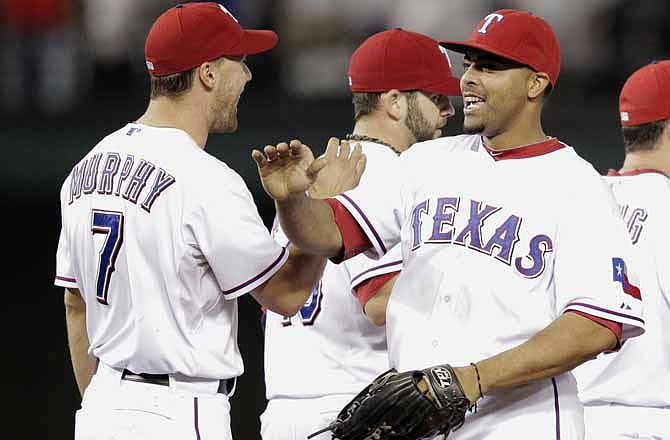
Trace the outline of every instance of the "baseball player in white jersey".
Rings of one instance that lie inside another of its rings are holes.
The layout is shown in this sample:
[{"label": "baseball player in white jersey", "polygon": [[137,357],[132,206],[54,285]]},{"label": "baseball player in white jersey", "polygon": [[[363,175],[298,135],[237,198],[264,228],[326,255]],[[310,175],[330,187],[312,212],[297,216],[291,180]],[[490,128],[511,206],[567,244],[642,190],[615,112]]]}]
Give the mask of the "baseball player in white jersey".
[{"label": "baseball player in white jersey", "polygon": [[[76,415],[75,439],[231,439],[228,396],[234,389],[234,379],[244,371],[237,343],[237,297],[249,292],[266,308],[293,315],[305,301],[322,270],[321,258],[306,256],[275,243],[262,223],[251,196],[239,174],[203,151],[209,132],[233,132],[237,126],[236,106],[245,85],[251,78],[243,56],[268,50],[278,42],[272,31],[244,31],[230,13],[217,3],[190,3],[169,9],[156,20],[147,37],[145,52],[151,80],[151,100],[144,116],[102,139],[73,169],[61,189],[62,228],[57,254],[56,285],[64,287],[69,342],[76,379],[83,396],[82,406]],[[365,164],[358,148],[349,156],[346,142],[335,161],[321,160],[321,165],[347,165],[354,185]],[[293,286],[292,294],[274,294],[283,291],[287,281]]]},{"label": "baseball player in white jersey", "polygon": [[[396,248],[377,261],[360,254],[339,265],[328,263],[320,283],[298,314],[288,317],[269,311],[266,318],[265,335],[265,375],[268,406],[261,418],[263,440],[301,440],[334,420],[341,407],[377,376],[388,369],[385,328],[372,325],[363,312],[363,306],[373,321],[381,319],[369,298],[378,295],[387,296],[402,265],[400,246]],[[360,185],[367,185],[370,180],[384,180],[400,154],[416,142],[431,139],[441,135],[441,129],[455,112],[447,96],[460,94],[459,80],[452,76],[448,57],[437,41],[424,35],[399,29],[376,33],[360,45],[351,57],[349,71],[350,86],[353,93],[355,127],[348,139],[359,141],[367,158],[367,168]],[[277,224],[276,237],[284,246],[286,241]],[[325,197],[312,187],[309,192],[311,197]],[[329,438],[325,433],[316,439]]]},{"label": "baseball player in white jersey", "polygon": [[[399,370],[418,369],[445,363],[456,365],[455,374],[470,402],[478,405],[453,437],[460,440],[521,438],[530,435],[535,439],[583,439],[583,411],[571,369],[602,352],[617,349],[624,339],[644,332],[640,301],[632,285],[622,282],[618,270],[626,274],[630,248],[614,199],[593,168],[567,145],[545,134],[539,121],[543,104],[560,71],[559,43],[549,25],[539,17],[517,10],[499,10],[483,18],[467,41],[442,42],[445,47],[465,52],[465,72],[460,81],[465,104],[464,132],[473,134],[425,142],[404,153],[374,199],[368,195],[375,187],[359,187],[329,203],[309,199],[304,194],[281,191],[293,179],[281,170],[263,174],[265,190],[275,199],[283,230],[303,251],[324,255],[347,256],[363,248],[380,256],[400,242],[404,265],[388,304],[386,328],[391,365]],[[298,141],[279,152],[286,157],[304,150]],[[453,142],[470,151],[450,152]],[[307,230],[303,222],[319,226]],[[356,227],[347,226],[352,218]]]},{"label": "baseball player in white jersey", "polygon": [[627,342],[617,354],[606,354],[577,368],[575,372],[584,404],[587,439],[670,439],[670,259],[666,251],[670,246],[670,233],[666,230],[670,222],[670,104],[670,60],[645,66],[634,73],[626,82],[621,92],[619,104],[626,155],[622,169],[618,171],[611,170],[604,180],[611,188],[619,206],[634,248],[633,263],[639,269],[640,285],[643,300],[646,332],[643,336]]}]

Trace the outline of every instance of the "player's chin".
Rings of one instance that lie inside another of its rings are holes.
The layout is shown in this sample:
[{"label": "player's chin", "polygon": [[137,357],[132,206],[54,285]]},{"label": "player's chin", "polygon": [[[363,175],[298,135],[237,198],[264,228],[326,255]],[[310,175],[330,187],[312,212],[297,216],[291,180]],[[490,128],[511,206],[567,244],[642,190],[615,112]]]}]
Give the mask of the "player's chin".
[{"label": "player's chin", "polygon": [[235,117],[228,120],[220,122],[210,129],[211,133],[221,134],[232,133],[237,131],[238,126],[238,122],[236,117]]},{"label": "player's chin", "polygon": [[433,129],[426,128],[423,131],[414,133],[416,142],[422,142],[432,140],[442,136],[442,132],[439,128]]},{"label": "player's chin", "polygon": [[463,124],[463,132],[466,134],[479,134],[483,132],[485,128],[485,126],[482,122],[477,120],[476,118],[465,116]]}]

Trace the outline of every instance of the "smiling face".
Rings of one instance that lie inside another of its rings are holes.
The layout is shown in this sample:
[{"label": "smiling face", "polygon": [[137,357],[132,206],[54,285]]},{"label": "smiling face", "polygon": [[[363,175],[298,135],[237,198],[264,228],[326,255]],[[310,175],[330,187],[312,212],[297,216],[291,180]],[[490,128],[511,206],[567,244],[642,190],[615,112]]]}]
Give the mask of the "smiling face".
[{"label": "smiling face", "polygon": [[465,53],[464,66],[465,71],[461,79],[464,107],[464,132],[470,134],[481,134],[490,138],[506,132],[514,127],[524,115],[523,111],[528,102],[528,93],[529,81],[534,73],[530,68],[515,62],[481,51],[471,50]]},{"label": "smiling face", "polygon": [[447,96],[434,93],[426,93],[425,92],[407,93],[407,115],[405,121],[406,126],[415,139],[415,142],[419,142],[434,139],[442,135],[441,129],[446,125],[447,119],[456,113]]}]

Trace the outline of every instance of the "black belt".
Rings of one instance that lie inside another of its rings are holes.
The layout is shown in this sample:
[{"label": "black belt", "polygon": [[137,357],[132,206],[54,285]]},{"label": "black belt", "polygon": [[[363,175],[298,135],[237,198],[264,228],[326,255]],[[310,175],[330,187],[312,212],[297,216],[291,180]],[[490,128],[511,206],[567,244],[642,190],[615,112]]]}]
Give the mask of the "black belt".
[{"label": "black belt", "polygon": [[[124,368],[121,379],[131,381],[146,383],[165,386],[169,386],[169,375],[163,374],[135,373]],[[232,378],[226,379],[219,380],[219,385],[217,391],[219,393],[229,395],[233,390],[235,386],[236,378]]]}]

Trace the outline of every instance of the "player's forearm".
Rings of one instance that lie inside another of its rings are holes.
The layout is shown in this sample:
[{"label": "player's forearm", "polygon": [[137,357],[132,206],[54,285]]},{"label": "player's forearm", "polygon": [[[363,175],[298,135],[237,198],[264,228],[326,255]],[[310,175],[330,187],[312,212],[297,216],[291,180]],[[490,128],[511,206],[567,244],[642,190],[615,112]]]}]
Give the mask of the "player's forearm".
[{"label": "player's forearm", "polygon": [[306,253],[328,257],[340,254],[343,244],[341,235],[334,218],[332,210],[328,204],[322,200],[312,199],[303,194],[299,194],[280,201],[275,202],[278,216],[282,229],[290,240]]},{"label": "player's forearm", "polygon": [[[489,392],[506,387],[524,384],[548,378],[568,371],[606,350],[611,349],[617,344],[617,339],[612,331],[586,318],[573,313],[566,313],[526,342],[514,348],[495,356],[476,363],[480,373],[482,391],[485,395]],[[469,374],[473,374],[473,368],[468,368]]]},{"label": "player's forearm", "polygon": [[83,396],[84,391],[88,386],[95,371],[97,362],[96,359],[88,355],[89,343],[86,330],[86,324],[85,305],[78,293],[73,293],[66,290],[65,297],[66,320],[69,348],[76,382],[81,395]]},{"label": "player's forearm", "polygon": [[383,326],[386,322],[386,311],[391,292],[398,276],[398,274],[382,286],[366,303],[364,307],[365,313],[369,320],[374,324],[378,326]]},{"label": "player's forearm", "polygon": [[283,267],[269,280],[253,292],[254,297],[264,306],[272,311],[285,316],[292,316],[303,306],[322,277],[323,271],[328,259],[323,257],[306,254],[292,244],[289,248],[290,255]]}]

